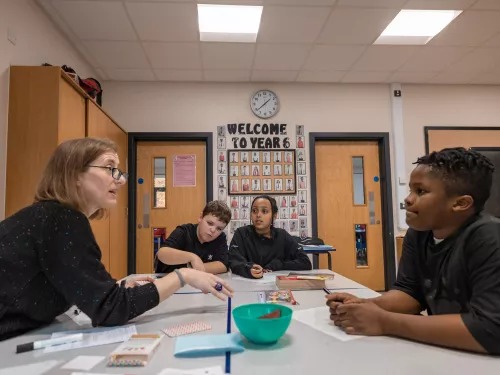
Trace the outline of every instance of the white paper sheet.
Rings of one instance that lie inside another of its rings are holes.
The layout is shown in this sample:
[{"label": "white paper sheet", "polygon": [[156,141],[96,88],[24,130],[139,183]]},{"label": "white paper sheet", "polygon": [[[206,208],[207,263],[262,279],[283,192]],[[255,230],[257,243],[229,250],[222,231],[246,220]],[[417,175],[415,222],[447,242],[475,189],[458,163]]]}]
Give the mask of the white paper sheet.
[{"label": "white paper sheet", "polygon": [[16,367],[5,368],[0,370],[0,375],[40,375],[44,374],[49,371],[56,366],[62,363],[64,361],[54,360],[48,360],[50,361],[39,362],[27,365],[15,366]]},{"label": "white paper sheet", "polygon": [[54,338],[77,333],[83,333],[85,338],[81,341],[44,348],[44,353],[48,353],[93,346],[97,346],[115,343],[123,342],[129,339],[132,334],[137,334],[136,325],[127,325],[129,326],[117,327],[102,327],[85,330],[58,332],[52,334],[51,338]]},{"label": "white paper sheet", "polygon": [[254,279],[246,278],[236,275],[232,274],[230,281],[241,281],[250,282],[256,284],[275,284],[276,282],[276,276],[283,276],[283,275],[287,276],[289,273],[289,271],[283,272],[285,271],[276,271],[278,272],[274,272],[264,273],[263,277],[259,279]]},{"label": "white paper sheet", "polygon": [[90,370],[100,362],[107,358],[103,356],[78,356],[61,367],[61,369],[74,370],[83,370],[87,371]]},{"label": "white paper sheet", "polygon": [[364,336],[346,334],[340,327],[335,326],[333,322],[330,319],[329,307],[325,305],[324,307],[313,308],[294,312],[293,319],[294,319],[315,329],[323,333],[342,341],[348,341],[360,338]]},{"label": "white paper sheet", "polygon": [[349,290],[344,290],[346,291],[338,290],[332,291],[332,293],[348,293],[356,296],[360,298],[375,298],[381,296],[381,294],[370,289],[351,289]]},{"label": "white paper sheet", "polygon": [[219,366],[215,366],[217,367],[202,368],[196,369],[170,369],[172,368],[165,369],[160,373],[157,375],[224,375],[224,373],[221,367]]}]

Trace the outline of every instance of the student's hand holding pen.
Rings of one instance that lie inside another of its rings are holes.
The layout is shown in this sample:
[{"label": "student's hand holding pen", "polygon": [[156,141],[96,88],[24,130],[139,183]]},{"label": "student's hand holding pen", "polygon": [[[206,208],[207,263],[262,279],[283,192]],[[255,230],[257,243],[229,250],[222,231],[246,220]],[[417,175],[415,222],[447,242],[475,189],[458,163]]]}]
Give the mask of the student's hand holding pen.
[{"label": "student's hand holding pen", "polygon": [[338,320],[337,307],[343,304],[362,303],[365,301],[351,294],[347,293],[332,293],[325,296],[327,300],[326,304],[330,307],[330,319],[334,321]]},{"label": "student's hand holding pen", "polygon": [[251,274],[254,278],[262,278],[263,276],[263,269],[260,265],[254,264],[250,270]]}]

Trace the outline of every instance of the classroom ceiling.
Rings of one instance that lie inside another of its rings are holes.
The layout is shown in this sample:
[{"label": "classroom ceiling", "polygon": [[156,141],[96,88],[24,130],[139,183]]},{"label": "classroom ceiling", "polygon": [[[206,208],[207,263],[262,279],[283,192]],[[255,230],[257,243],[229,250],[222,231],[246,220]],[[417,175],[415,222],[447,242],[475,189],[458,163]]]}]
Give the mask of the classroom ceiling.
[{"label": "classroom ceiling", "polygon": [[[204,3],[264,5],[257,43],[234,43],[200,42],[197,21],[197,2],[192,0],[37,0],[51,18],[95,68],[101,79],[124,81],[280,82],[402,83],[471,84],[500,84],[500,0],[266,0],[198,1]],[[372,44],[401,9],[444,9],[465,10],[453,22],[425,46],[385,46]]]}]

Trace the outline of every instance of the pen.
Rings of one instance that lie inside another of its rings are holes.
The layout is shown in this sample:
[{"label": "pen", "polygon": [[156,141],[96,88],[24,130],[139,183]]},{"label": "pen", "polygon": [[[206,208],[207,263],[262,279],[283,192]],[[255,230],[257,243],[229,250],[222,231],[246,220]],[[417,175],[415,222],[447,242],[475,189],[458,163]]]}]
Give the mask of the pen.
[{"label": "pen", "polygon": [[331,294],[331,293],[328,289],[324,288],[322,289],[324,290],[326,294]]},{"label": "pen", "polygon": [[83,333],[68,335],[50,339],[31,342],[29,343],[18,345],[16,349],[16,353],[21,353],[53,346],[81,341],[83,340]]}]

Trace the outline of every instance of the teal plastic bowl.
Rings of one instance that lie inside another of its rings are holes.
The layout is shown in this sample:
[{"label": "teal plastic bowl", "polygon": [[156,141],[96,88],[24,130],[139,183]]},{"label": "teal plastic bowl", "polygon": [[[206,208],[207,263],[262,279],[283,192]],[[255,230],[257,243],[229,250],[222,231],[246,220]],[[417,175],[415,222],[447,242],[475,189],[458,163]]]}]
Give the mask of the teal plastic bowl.
[{"label": "teal plastic bowl", "polygon": [[[235,324],[243,336],[249,341],[256,344],[272,344],[278,341],[284,335],[290,324],[293,312],[292,309],[286,306],[275,304],[265,304],[257,303],[238,306],[232,312]],[[281,317],[270,319],[258,319],[258,317],[268,314],[277,310],[281,310]]]}]

